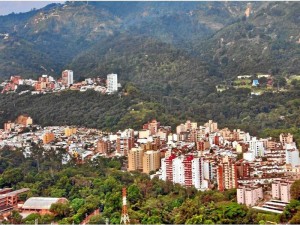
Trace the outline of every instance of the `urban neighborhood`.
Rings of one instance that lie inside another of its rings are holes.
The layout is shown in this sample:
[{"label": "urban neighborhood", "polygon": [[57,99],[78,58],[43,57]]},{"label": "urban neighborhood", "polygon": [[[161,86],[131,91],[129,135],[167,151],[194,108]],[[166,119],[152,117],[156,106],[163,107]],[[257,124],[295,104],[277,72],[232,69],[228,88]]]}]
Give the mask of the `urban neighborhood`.
[{"label": "urban neighborhood", "polygon": [[[293,134],[283,132],[277,139],[267,138],[259,138],[239,129],[219,128],[217,122],[210,120],[203,125],[189,121],[176,127],[176,131],[172,132],[171,127],[162,125],[155,118],[142,126],[141,130],[126,129],[115,133],[102,132],[101,130],[70,126],[60,126],[42,127],[36,124],[29,115],[21,115],[14,121],[7,121],[4,125],[4,129],[0,131],[0,147],[12,150],[23,149],[24,157],[29,157],[35,145],[45,150],[56,150],[60,149],[64,151],[61,157],[62,165],[70,160],[75,160],[77,164],[88,163],[98,157],[124,157],[122,170],[137,171],[147,174],[152,178],[157,177],[162,180],[180,184],[185,187],[194,187],[199,190],[205,191],[211,189],[222,191],[235,188],[237,193],[237,203],[246,205],[257,209],[280,214],[291,199],[290,194],[290,188],[292,183],[299,178],[300,170],[300,162],[299,151],[293,138]],[[29,189],[25,188],[17,191],[3,190],[3,207],[4,211],[13,207],[19,207],[21,211],[25,213],[32,209],[33,205],[43,205],[33,209],[37,210],[50,209],[51,203],[66,200],[57,198],[47,199],[42,196],[28,199],[21,207],[17,200],[17,195]]]}]

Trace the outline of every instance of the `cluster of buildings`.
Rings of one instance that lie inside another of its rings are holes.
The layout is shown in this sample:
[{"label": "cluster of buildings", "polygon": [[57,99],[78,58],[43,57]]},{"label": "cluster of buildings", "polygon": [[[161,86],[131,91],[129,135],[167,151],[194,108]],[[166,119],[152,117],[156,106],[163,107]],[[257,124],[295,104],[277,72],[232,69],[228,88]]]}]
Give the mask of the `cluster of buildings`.
[{"label": "cluster of buildings", "polygon": [[5,217],[9,215],[12,210],[17,210],[23,218],[33,213],[38,213],[42,215],[49,214],[53,214],[50,210],[52,204],[57,203],[66,203],[69,201],[65,198],[40,197],[32,197],[28,198],[25,202],[21,201],[20,202],[19,195],[20,195],[29,191],[31,189],[27,188],[24,188],[16,190],[12,190],[12,188],[3,188],[5,189],[0,189],[0,215],[4,216]]},{"label": "cluster of buildings", "polygon": [[[1,83],[2,89],[1,93],[15,92],[20,85],[25,85],[32,86],[33,89],[32,94],[47,93],[58,92],[69,89],[72,90],[78,90],[84,92],[90,89],[100,92],[104,94],[110,94],[118,91],[118,88],[120,88],[120,84],[118,82],[118,78],[117,74],[108,74],[107,79],[95,78],[88,78],[83,81],[75,83],[74,80],[73,70],[66,70],[62,72],[61,78],[56,80],[51,76],[43,75],[36,80],[30,79],[24,79],[20,76],[11,76],[10,80],[7,80]],[[22,94],[30,91],[31,90],[26,90],[18,94]]]},{"label": "cluster of buildings", "polygon": [[[239,129],[231,130],[227,128],[220,129],[217,123],[211,120],[200,126],[195,122],[188,121],[177,126],[174,133],[170,126],[164,126],[154,119],[143,125],[141,130],[126,129],[115,133],[107,133],[94,129],[63,126],[42,127],[33,124],[30,116],[22,115],[13,122],[9,121],[4,124],[4,130],[0,130],[0,147],[23,148],[26,155],[30,155],[32,143],[36,143],[47,149],[64,149],[66,154],[62,161],[66,162],[74,156],[81,164],[87,159],[93,159],[99,155],[106,157],[124,156],[128,159],[124,162],[123,169],[130,171],[140,171],[154,177],[180,184],[186,187],[194,187],[199,190],[216,189],[222,191],[233,188],[237,189],[238,202],[251,206],[258,204],[267,194],[277,201],[283,201],[282,205],[290,200],[289,188],[292,181],[299,178],[300,172],[300,163],[299,152],[291,134],[281,134],[277,140],[270,138],[259,138]],[[272,184],[272,192],[265,192],[270,189]],[[280,185],[276,186],[280,179]],[[27,131],[23,132],[26,126]],[[284,178],[285,183],[281,182]]]},{"label": "cluster of buildings", "polygon": [[[267,211],[282,213],[283,206],[290,202],[290,187],[294,180],[300,178],[300,162],[299,151],[293,139],[293,135],[289,133],[281,133],[278,139],[268,138],[259,138],[239,129],[231,130],[227,128],[219,129],[217,123],[211,120],[200,126],[195,122],[188,121],[176,127],[176,132],[172,134],[171,127],[162,126],[156,120],[152,120],[143,126],[142,130],[119,133],[123,145],[118,152],[123,155],[128,156],[128,171],[138,170],[149,174],[154,177],[180,184],[186,187],[194,187],[199,190],[216,189],[223,191],[229,189],[237,189],[238,202],[250,206],[261,204],[260,208]],[[264,198],[271,201],[263,202]]]}]

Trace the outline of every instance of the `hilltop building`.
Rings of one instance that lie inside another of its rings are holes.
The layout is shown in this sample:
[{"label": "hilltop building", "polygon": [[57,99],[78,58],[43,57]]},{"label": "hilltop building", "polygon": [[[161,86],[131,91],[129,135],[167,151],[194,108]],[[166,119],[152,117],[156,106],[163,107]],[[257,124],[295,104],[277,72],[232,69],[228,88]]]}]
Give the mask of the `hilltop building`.
[{"label": "hilltop building", "polygon": [[73,71],[71,70],[66,70],[62,72],[62,83],[63,85],[68,86],[72,85],[74,81],[73,80]]},{"label": "hilltop building", "polygon": [[16,123],[24,126],[32,125],[33,123],[33,121],[31,117],[25,115],[22,115],[18,116],[18,117],[16,121]]},{"label": "hilltop building", "polygon": [[43,142],[43,144],[47,144],[51,142],[55,139],[55,137],[54,133],[50,132],[48,132],[44,134],[42,138]]},{"label": "hilltop building", "polygon": [[117,74],[108,74],[107,77],[107,92],[109,93],[113,93],[118,91],[118,78]]}]

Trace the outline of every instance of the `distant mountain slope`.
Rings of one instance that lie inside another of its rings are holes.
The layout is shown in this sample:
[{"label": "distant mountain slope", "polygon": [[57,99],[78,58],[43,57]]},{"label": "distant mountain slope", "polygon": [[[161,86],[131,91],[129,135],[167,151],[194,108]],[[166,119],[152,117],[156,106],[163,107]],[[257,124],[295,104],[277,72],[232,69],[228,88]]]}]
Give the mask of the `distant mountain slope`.
[{"label": "distant mountain slope", "polygon": [[273,73],[279,75],[292,73],[299,73],[300,67],[300,41],[299,25],[300,19],[300,6],[299,2],[267,2],[262,5],[259,10],[252,13],[249,17],[225,27],[214,35],[211,39],[205,41],[198,47],[198,51],[204,56],[212,59],[221,70],[226,77],[235,76],[239,74],[249,74],[257,72]]},{"label": "distant mountain slope", "polygon": [[136,37],[121,35],[116,37],[92,46],[90,50],[84,52],[74,59],[68,67],[74,70],[74,73],[86,77],[101,76],[106,77],[107,72],[114,72],[118,74],[122,84],[123,82],[131,82],[145,92],[161,100],[163,96],[181,99],[186,98],[189,102],[197,96],[201,97],[205,95],[209,90],[214,89],[214,83],[218,78],[217,73],[213,73],[207,63],[199,58],[191,56],[186,52],[175,48],[172,45],[159,42],[153,39],[142,37]]},{"label": "distant mountain slope", "polygon": [[[240,17],[244,13],[245,3],[237,3],[197,2],[67,2],[64,4],[51,4],[42,9],[31,11],[27,13],[16,14],[12,14],[5,16],[0,16],[0,34],[4,36],[0,36],[0,45],[3,46],[8,42],[12,43],[16,40],[22,40],[31,44],[32,48],[30,54],[34,55],[44,54],[44,57],[36,57],[36,65],[44,64],[43,59],[53,63],[54,73],[59,74],[63,67],[76,57],[80,53],[88,49],[93,45],[115,35],[124,34],[134,36],[146,36],[154,38],[158,41],[169,43],[182,47],[188,48],[191,44],[193,40],[202,40],[213,34],[218,30]],[[13,61],[22,61],[30,66],[26,67],[17,65],[10,66],[11,62],[3,62],[6,64],[5,68],[0,67],[0,74],[3,76],[8,76],[18,71],[24,74],[29,74],[41,71],[25,60],[13,51],[16,44],[12,44],[11,52],[4,52],[0,47],[0,57],[5,54]],[[18,45],[19,51],[26,52],[22,45]],[[8,38],[4,35],[8,34]]]}]

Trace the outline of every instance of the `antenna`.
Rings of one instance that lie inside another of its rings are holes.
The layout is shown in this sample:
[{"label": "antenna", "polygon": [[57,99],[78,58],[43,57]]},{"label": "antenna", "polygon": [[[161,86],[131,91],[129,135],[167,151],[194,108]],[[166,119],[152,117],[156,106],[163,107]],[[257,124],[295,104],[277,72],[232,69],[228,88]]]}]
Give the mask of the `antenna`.
[{"label": "antenna", "polygon": [[122,188],[122,212],[120,224],[126,224],[130,222],[129,216],[127,210],[127,201],[126,192],[126,188],[124,188],[126,187]]}]

